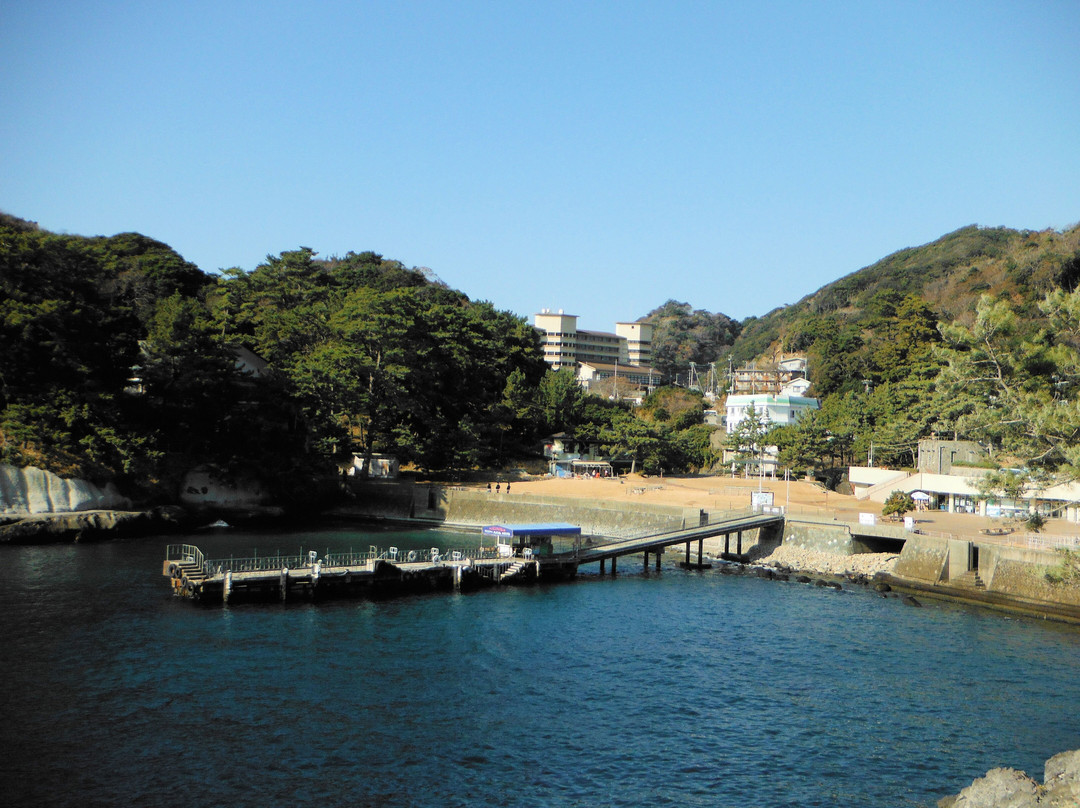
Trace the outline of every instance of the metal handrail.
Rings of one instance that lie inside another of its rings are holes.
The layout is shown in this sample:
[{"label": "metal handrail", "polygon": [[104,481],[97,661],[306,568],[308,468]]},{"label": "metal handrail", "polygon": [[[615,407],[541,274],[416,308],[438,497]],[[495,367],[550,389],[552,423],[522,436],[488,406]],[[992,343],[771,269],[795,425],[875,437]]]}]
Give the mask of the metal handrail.
[{"label": "metal handrail", "polygon": [[188,544],[169,544],[166,550],[166,560],[184,563],[194,563],[203,569],[205,562],[205,558],[202,552],[197,546]]},{"label": "metal handrail", "polygon": [[[328,553],[320,557],[312,551],[300,554],[218,558],[207,559],[196,545],[167,545],[166,560],[195,565],[208,577],[231,573],[256,572],[272,572],[284,570],[313,570],[316,563],[327,570],[345,567],[363,567],[380,560],[392,563],[451,563],[468,564],[475,561],[504,562],[507,566],[518,561],[536,561],[537,557],[517,547],[510,555],[502,555],[497,547],[485,547],[466,549],[439,548],[435,557],[431,549],[404,551],[393,548],[380,549],[374,546],[367,552],[354,552]],[[494,578],[504,570],[498,564],[483,564],[475,567],[479,574]],[[411,552],[416,554],[410,559]]]}]

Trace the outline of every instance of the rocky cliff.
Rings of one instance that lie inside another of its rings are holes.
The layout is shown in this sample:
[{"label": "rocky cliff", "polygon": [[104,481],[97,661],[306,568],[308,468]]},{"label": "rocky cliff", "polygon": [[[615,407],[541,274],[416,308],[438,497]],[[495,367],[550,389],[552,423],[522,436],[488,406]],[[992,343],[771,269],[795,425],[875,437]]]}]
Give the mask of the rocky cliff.
[{"label": "rocky cliff", "polygon": [[84,480],[62,478],[50,472],[32,467],[20,468],[0,463],[0,515],[11,516],[21,516],[29,514],[60,513],[105,509],[128,509],[132,504],[111,484],[103,488]]}]

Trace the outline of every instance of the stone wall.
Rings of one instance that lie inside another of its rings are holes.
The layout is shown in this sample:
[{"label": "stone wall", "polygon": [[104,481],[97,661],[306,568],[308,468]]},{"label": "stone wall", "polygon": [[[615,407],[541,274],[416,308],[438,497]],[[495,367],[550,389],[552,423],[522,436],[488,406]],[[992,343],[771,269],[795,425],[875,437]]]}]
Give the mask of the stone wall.
[{"label": "stone wall", "polygon": [[84,480],[62,478],[50,472],[33,467],[20,468],[0,463],[0,515],[21,515],[51,513],[60,513],[106,509],[127,509],[131,504],[111,483],[103,488]]}]

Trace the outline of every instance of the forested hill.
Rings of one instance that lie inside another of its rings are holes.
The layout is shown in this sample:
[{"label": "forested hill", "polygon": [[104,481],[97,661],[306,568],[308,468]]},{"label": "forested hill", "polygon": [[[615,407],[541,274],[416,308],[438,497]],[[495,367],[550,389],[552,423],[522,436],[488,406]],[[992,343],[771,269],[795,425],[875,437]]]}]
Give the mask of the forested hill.
[{"label": "forested hill", "polygon": [[766,357],[777,351],[810,352],[819,360],[828,358],[838,345],[851,345],[850,336],[858,336],[861,342],[873,341],[878,330],[895,314],[896,305],[909,296],[924,302],[934,321],[971,323],[978,299],[984,294],[1007,298],[1024,310],[1034,313],[1037,302],[1053,289],[1073,290],[1080,281],[1080,225],[1064,231],[1019,231],[1006,228],[986,228],[973,225],[960,229],[926,245],[901,250],[827,285],[796,303],[744,321],[733,349],[737,361]]},{"label": "forested hill", "polygon": [[[368,251],[322,261],[307,247],[273,256],[250,272],[235,268],[211,277],[163,244],[135,233],[95,239],[51,233],[5,214],[0,217],[0,462],[41,467],[64,475],[120,482],[128,492],[167,499],[184,471],[205,462],[223,469],[252,468],[280,483],[279,491],[303,495],[303,482],[333,468],[333,461],[354,451],[388,451],[423,468],[459,468],[497,461],[534,437],[537,426],[529,405],[546,368],[536,331],[522,319],[435,282],[426,273]],[[267,364],[256,372],[238,362],[242,349],[250,349]]]}]

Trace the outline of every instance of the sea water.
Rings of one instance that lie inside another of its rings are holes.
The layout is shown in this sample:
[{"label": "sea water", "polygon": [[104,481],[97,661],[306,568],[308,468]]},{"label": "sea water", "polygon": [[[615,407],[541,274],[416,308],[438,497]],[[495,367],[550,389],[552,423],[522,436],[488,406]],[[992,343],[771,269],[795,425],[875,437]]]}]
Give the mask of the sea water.
[{"label": "sea water", "polygon": [[1080,629],[926,601],[917,609],[859,588],[842,591],[665,566],[660,573],[623,558],[615,579],[585,567],[575,582],[371,600],[204,607],[175,597],[161,571],[166,543],[188,540],[215,557],[351,549],[476,546],[478,535],[340,528],[298,533],[223,532],[93,544],[0,548],[0,631],[4,649],[0,680],[0,803],[15,806],[307,806],[931,806],[997,765],[1015,766],[1040,779],[1045,758],[1080,745]]}]

